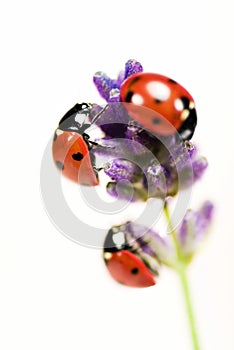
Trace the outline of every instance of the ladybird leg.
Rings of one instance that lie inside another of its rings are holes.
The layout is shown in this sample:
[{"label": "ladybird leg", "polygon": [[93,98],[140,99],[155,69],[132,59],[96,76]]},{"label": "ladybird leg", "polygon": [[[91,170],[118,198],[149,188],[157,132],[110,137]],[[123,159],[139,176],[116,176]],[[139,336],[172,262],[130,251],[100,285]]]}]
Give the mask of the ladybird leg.
[{"label": "ladybird leg", "polygon": [[89,140],[90,136],[88,134],[84,133],[83,132],[82,136],[85,142],[89,142]]},{"label": "ladybird leg", "polygon": [[88,149],[91,150],[93,146],[102,147],[100,148],[107,149],[113,149],[116,147],[110,146],[105,146],[98,143],[94,141],[90,141],[89,138],[90,140],[90,136],[88,134],[84,133],[83,132],[82,136],[84,140],[87,145]]},{"label": "ladybird leg", "polygon": [[100,172],[99,171],[103,170],[105,168],[101,167],[97,168],[96,166],[93,166],[93,169],[96,175]]},{"label": "ladybird leg", "polygon": [[90,124],[91,125],[93,125],[99,118],[103,113],[104,112],[109,108],[109,105],[108,104],[98,113],[97,114],[93,119]]},{"label": "ladybird leg", "polygon": [[113,149],[116,147],[112,146],[105,146],[93,141],[89,141],[89,144],[91,144],[91,149],[92,147],[92,146],[96,146],[104,149]]},{"label": "ladybird leg", "polygon": [[86,128],[87,129],[95,123],[103,113],[103,112],[109,108],[109,107],[108,103],[99,113],[94,116],[93,120],[89,123],[85,123],[81,126],[80,126],[79,130],[78,130],[80,134],[87,135],[85,132]]}]

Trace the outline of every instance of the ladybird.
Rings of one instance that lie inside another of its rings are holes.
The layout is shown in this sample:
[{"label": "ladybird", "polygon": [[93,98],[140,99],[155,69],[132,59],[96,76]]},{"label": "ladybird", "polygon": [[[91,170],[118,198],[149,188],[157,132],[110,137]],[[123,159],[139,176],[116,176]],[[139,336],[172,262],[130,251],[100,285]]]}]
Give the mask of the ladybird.
[{"label": "ladybird", "polygon": [[154,274],[137,253],[137,252],[131,249],[126,242],[124,234],[119,226],[114,228],[110,229],[105,240],[104,244],[103,257],[108,270],[112,277],[118,282],[122,284],[130,287],[134,287],[143,288],[155,285],[156,283]]},{"label": "ladybird", "polygon": [[[91,123],[85,123],[85,120],[89,115],[92,108],[92,104],[86,103],[80,103],[82,104],[77,104],[73,107],[64,115],[55,131],[52,147],[52,154],[56,166],[62,173],[66,177],[81,184],[94,186],[98,185],[98,178],[93,166],[91,157],[89,152],[92,146],[93,142],[89,141],[89,136],[84,132],[89,126],[90,128]],[[93,118],[92,123],[96,121],[101,114],[107,107],[107,105]]]},{"label": "ladybird", "polygon": [[[175,133],[175,129],[177,130],[183,140],[189,140],[193,135],[197,122],[197,117],[194,100],[187,90],[175,81],[163,75],[152,73],[141,72],[132,75],[123,82],[120,88],[120,98],[122,102],[126,103],[125,106],[130,116],[145,128],[157,134],[167,136]],[[138,106],[146,107],[143,109]]]}]

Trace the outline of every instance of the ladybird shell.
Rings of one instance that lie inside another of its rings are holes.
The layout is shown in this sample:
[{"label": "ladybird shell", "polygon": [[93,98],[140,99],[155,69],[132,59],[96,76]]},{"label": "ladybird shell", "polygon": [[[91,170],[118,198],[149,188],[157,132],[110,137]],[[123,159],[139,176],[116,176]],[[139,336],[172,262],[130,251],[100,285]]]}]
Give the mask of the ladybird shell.
[{"label": "ladybird shell", "polygon": [[114,279],[118,282],[127,286],[132,287],[143,288],[155,285],[156,284],[155,279],[153,275],[140,258],[133,253],[127,250],[121,250],[114,252],[104,252],[104,259],[106,263],[108,271]]},{"label": "ladybird shell", "polygon": [[61,171],[63,175],[71,180],[76,182],[80,184],[94,186],[98,185],[98,180],[93,168],[90,157],[88,147],[82,136],[76,132],[64,131],[57,129],[55,132],[52,148],[52,152],[54,161],[57,168]]}]

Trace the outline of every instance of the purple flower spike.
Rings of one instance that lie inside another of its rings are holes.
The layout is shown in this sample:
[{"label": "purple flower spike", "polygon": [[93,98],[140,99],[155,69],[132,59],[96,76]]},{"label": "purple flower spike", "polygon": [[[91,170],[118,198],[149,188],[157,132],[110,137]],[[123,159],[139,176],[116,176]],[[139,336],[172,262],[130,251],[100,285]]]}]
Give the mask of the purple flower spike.
[{"label": "purple flower spike", "polygon": [[196,149],[195,145],[191,143],[193,142],[187,140],[184,142],[184,146],[188,153],[190,157],[190,159],[193,159],[195,155],[197,150]]},{"label": "purple flower spike", "polygon": [[191,210],[187,211],[182,223],[178,232],[178,238],[180,242],[181,248],[182,253],[185,259],[190,260],[197,249],[206,235],[208,227],[211,221],[214,207],[210,201],[206,201],[199,211],[195,212]]},{"label": "purple flower spike", "polygon": [[117,181],[122,181],[126,180],[129,181],[133,181],[137,176],[141,175],[141,170],[133,163],[127,160],[123,159],[114,159],[114,160],[107,162],[104,166],[104,172],[113,180],[119,182]]},{"label": "purple flower spike", "polygon": [[110,91],[111,91],[113,87],[112,85],[112,81],[105,73],[101,72],[98,72],[94,74],[93,81],[98,91],[103,98],[107,101],[109,100]]},{"label": "purple flower spike", "polygon": [[116,80],[116,84],[119,88],[120,86],[124,80],[125,78],[125,71],[120,71]]},{"label": "purple flower spike", "polygon": [[124,77],[125,79],[132,75],[136,73],[142,72],[143,70],[143,68],[141,64],[137,61],[133,59],[130,59],[126,62],[125,67],[125,75]]},{"label": "purple flower spike", "polygon": [[109,96],[108,102],[120,102],[120,92],[118,88],[115,88],[111,90]]},{"label": "purple flower spike", "polygon": [[203,175],[208,166],[208,162],[206,158],[205,157],[201,157],[193,162],[192,164],[194,176],[194,180],[199,180]]},{"label": "purple flower spike", "polygon": [[203,206],[201,210],[204,217],[207,221],[211,221],[212,219],[213,212],[214,208],[214,206],[210,201],[206,201]]},{"label": "purple flower spike", "polygon": [[101,96],[102,97],[108,102],[118,102],[120,101],[119,90],[121,85],[123,81],[131,75],[139,72],[143,71],[142,65],[134,59],[129,59],[125,65],[125,70],[120,72],[117,78],[118,79],[111,79],[108,75],[103,72],[98,72],[94,74],[93,81],[94,83]]},{"label": "purple flower spike", "polygon": [[[119,99],[118,93],[115,89],[110,92],[112,101],[109,105],[109,107],[101,116],[96,122],[95,125],[99,126],[104,132],[108,137],[114,137],[125,138],[125,134],[129,121],[129,117],[122,103],[114,103],[114,99]],[[94,105],[90,115],[90,121],[95,117],[97,113],[101,111],[102,107],[98,105]],[[115,91],[117,95],[114,94]],[[113,96],[112,94],[113,91]]]},{"label": "purple flower spike", "polygon": [[141,225],[137,224],[133,222],[128,222],[126,225],[125,235],[126,241],[131,248],[136,251],[141,258],[146,254],[150,256],[155,259],[156,258],[159,263],[169,266],[174,266],[176,259],[176,254],[171,241],[168,237],[164,238],[157,233],[153,230]]},{"label": "purple flower spike", "polygon": [[149,193],[149,197],[163,198],[164,199],[166,197],[167,193],[168,186],[168,182],[170,178],[166,170],[162,165],[158,164],[153,164],[148,167],[146,171],[145,187],[148,188]]},{"label": "purple flower spike", "polygon": [[[195,147],[193,147],[193,150],[189,149],[188,151],[189,157],[187,160],[187,165],[185,161],[184,163],[180,174],[183,180],[181,184],[181,185],[180,189],[184,189],[191,186],[197,181],[201,179],[206,170],[208,166],[208,162],[206,158],[204,157],[195,158],[195,157],[197,153]],[[181,162],[180,165],[182,164]]]},{"label": "purple flower spike", "polygon": [[142,187],[144,186],[138,186],[138,184],[136,183],[132,183],[126,180],[121,180],[123,181],[115,182],[109,182],[107,185],[107,193],[114,197],[119,199],[120,200],[128,201],[132,202],[141,201],[146,201],[148,198],[148,192]]}]

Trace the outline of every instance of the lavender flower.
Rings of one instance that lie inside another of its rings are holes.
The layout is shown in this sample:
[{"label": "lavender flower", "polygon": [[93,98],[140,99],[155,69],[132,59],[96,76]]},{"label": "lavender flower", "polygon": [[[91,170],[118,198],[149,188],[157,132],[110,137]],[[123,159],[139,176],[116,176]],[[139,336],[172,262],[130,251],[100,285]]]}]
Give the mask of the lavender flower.
[{"label": "lavender flower", "polygon": [[94,83],[96,86],[101,96],[102,97],[107,101],[108,101],[110,94],[111,90],[116,87],[115,86],[114,81],[107,76],[104,72],[96,72],[93,78]]},{"label": "lavender flower", "polygon": [[125,70],[120,72],[117,78],[118,79],[112,79],[105,73],[100,71],[94,74],[93,81],[97,89],[101,96],[102,97],[108,102],[119,102],[120,100],[120,93],[119,93],[122,82],[128,77],[136,73],[143,71],[142,65],[137,61],[133,59],[131,59],[126,62],[125,66]]},{"label": "lavender flower", "polygon": [[[95,156],[103,159],[103,163],[102,167],[109,170],[109,163],[114,164],[115,169],[125,169],[125,172],[118,172],[118,177],[113,177],[110,171],[105,171],[113,182],[108,184],[107,190],[110,195],[123,199],[129,200],[130,196],[132,201],[140,200],[145,201],[149,198],[155,197],[164,199],[168,196],[175,196],[179,190],[185,189],[191,186],[202,177],[208,164],[205,158],[198,156],[194,145],[190,142],[183,142],[174,135],[167,137],[157,137],[149,132],[135,125],[119,123],[111,123],[111,118],[115,118],[108,110],[108,116],[104,116],[106,124],[102,126],[103,131],[107,125],[108,134],[116,137],[114,138],[109,136],[95,141],[105,147],[101,148],[97,147],[92,150]],[[110,108],[115,112],[120,110],[118,102],[116,108],[114,107],[115,103],[112,103]],[[137,164],[138,169],[137,173],[132,171]],[[122,186],[117,187],[117,182],[122,182]],[[126,183],[126,173],[128,173],[127,179],[131,183]],[[119,121],[122,115],[118,115]]]},{"label": "lavender flower", "polygon": [[211,202],[207,201],[203,205],[199,211],[195,212],[189,209],[187,212],[178,231],[178,238],[180,245],[183,258],[190,262],[194,254],[199,247],[203,241],[207,234],[207,229],[212,219],[214,206]]},{"label": "lavender flower", "polygon": [[166,237],[162,237],[157,233],[153,230],[141,225],[137,224],[133,222],[126,222],[125,227],[124,234],[125,232],[125,238],[128,247],[134,251],[142,258],[148,255],[156,260],[160,265],[162,264],[168,266],[173,266],[176,260],[176,256],[171,240]]},{"label": "lavender flower", "polygon": [[123,159],[114,159],[111,161],[106,163],[105,166],[104,171],[107,175],[111,177],[111,179],[118,182],[118,181],[122,181],[126,180],[131,181],[131,180],[135,182],[137,178],[137,177],[141,175],[141,169],[139,168],[133,163],[127,160]]},{"label": "lavender flower", "polygon": [[126,63],[125,65],[124,78],[125,79],[132,75],[136,73],[142,72],[143,70],[143,68],[141,64],[137,61],[133,59],[129,59]]},{"label": "lavender flower", "polygon": [[[114,102],[110,103],[109,102],[109,107],[95,123],[98,127],[100,127],[107,137],[112,138],[125,138],[125,134],[130,120],[126,110],[123,105],[122,103]],[[102,107],[96,104],[94,104],[89,117],[91,122],[92,122],[93,118],[102,110]]]}]

